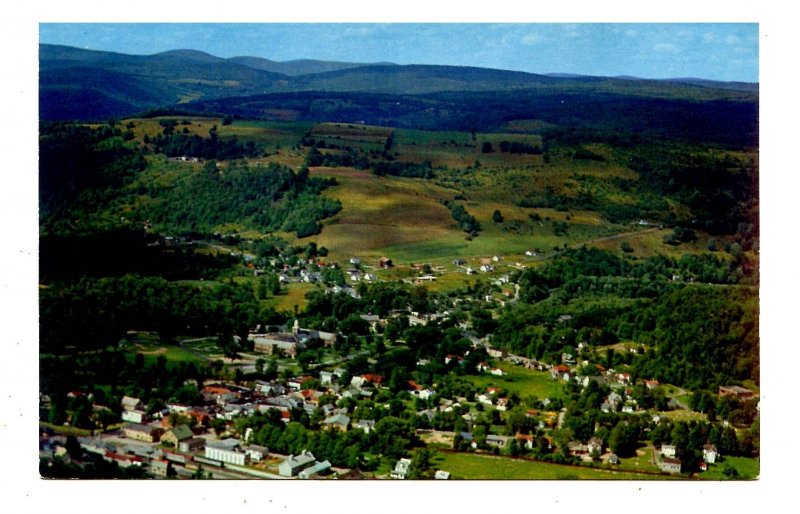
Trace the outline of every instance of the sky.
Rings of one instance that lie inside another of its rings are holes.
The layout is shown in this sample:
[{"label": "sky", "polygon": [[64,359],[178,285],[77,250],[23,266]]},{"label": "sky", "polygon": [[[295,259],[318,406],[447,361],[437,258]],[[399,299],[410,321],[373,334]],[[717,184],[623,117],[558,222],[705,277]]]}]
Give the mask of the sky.
[{"label": "sky", "polygon": [[628,75],[645,78],[666,78],[689,77],[728,81],[759,82],[759,25],[755,23],[549,23],[545,24],[479,23],[264,23],[257,24],[159,23],[134,24],[122,23],[44,23],[39,26],[39,42],[132,54],[150,54],[177,49],[200,50],[220,57],[253,56],[274,60],[315,59],[354,62],[393,62],[399,64],[433,64],[475,66],[540,73],[569,73],[604,76]]}]

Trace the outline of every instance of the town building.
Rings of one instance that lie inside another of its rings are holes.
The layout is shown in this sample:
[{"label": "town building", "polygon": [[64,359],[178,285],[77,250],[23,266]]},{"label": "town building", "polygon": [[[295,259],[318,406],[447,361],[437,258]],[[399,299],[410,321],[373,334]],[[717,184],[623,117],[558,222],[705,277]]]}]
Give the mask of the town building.
[{"label": "town building", "polygon": [[322,462],[316,462],[312,465],[298,472],[298,478],[305,480],[317,477],[322,473],[330,469],[332,464],[327,460],[326,460]]},{"label": "town building", "polygon": [[169,444],[177,448],[180,442],[192,438],[193,434],[188,425],[182,424],[169,429],[161,436],[161,441]]},{"label": "town building", "polygon": [[289,455],[289,457],[279,464],[278,468],[280,476],[289,477],[295,476],[302,470],[312,465],[315,461],[314,455],[310,452],[305,451],[299,455]]},{"label": "town building", "polygon": [[209,459],[221,461],[227,463],[239,465],[245,465],[248,460],[247,454],[240,448],[240,439],[230,438],[219,441],[211,440],[206,443],[205,452],[205,457]]},{"label": "town building", "polygon": [[205,439],[197,437],[198,438],[192,437],[192,438],[183,440],[178,443],[178,448],[180,452],[189,453],[204,450],[205,446]]},{"label": "town building", "polygon": [[142,424],[134,423],[126,423],[122,428],[123,434],[128,438],[149,443],[158,442],[162,433],[162,429],[160,428]]},{"label": "town building", "polygon": [[661,472],[674,473],[680,473],[681,471],[682,464],[680,460],[675,458],[664,457],[660,465]]}]

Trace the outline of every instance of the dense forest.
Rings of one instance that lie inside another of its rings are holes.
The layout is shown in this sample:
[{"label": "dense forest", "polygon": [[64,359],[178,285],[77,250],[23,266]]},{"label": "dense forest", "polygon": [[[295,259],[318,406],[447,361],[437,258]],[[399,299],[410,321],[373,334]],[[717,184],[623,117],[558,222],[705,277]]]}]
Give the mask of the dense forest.
[{"label": "dense forest", "polygon": [[205,161],[199,169],[191,168],[177,179],[178,184],[165,184],[151,180],[138,180],[147,169],[146,153],[155,152],[203,157],[240,157],[254,152],[252,145],[241,146],[233,139],[218,139],[213,131],[208,138],[171,134],[174,124],[163,125],[168,135],[158,134],[149,146],[130,141],[118,126],[105,125],[95,128],[71,124],[41,124],[40,162],[41,184],[40,192],[41,232],[60,234],[90,233],[99,230],[113,230],[128,223],[151,224],[161,231],[174,234],[212,234],[219,225],[237,223],[267,232],[279,230],[294,232],[303,237],[320,232],[319,221],[335,214],[342,206],[336,201],[319,194],[334,181],[309,177],[307,167],[295,172],[288,167],[275,164],[251,166],[231,163],[223,168],[214,160]]},{"label": "dense forest", "polygon": [[[758,296],[756,288],[745,285],[754,278],[744,273],[741,260],[706,256],[685,255],[676,261],[662,256],[632,263],[611,254],[590,248],[566,251],[563,257],[538,270],[525,270],[519,277],[522,303],[504,311],[497,321],[493,342],[519,354],[557,363],[562,352],[573,353],[578,344],[588,344],[594,347],[609,346],[622,341],[633,341],[647,349],[633,361],[625,354],[616,355],[608,364],[624,358],[633,364],[633,371],[639,379],[652,378],[690,388],[711,387],[731,382],[758,378]],[[724,288],[724,284],[743,284]]]}]

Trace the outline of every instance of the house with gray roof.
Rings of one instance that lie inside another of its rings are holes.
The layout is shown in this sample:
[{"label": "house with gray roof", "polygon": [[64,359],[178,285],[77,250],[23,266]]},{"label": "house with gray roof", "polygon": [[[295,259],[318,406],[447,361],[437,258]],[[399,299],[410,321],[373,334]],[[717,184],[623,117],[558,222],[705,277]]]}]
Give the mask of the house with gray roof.
[{"label": "house with gray roof", "polygon": [[343,431],[347,431],[350,422],[350,418],[345,415],[340,413],[325,419],[322,423],[325,427],[330,428],[334,428]]},{"label": "house with gray roof", "polygon": [[375,420],[366,420],[362,419],[355,423],[353,427],[361,430],[368,434],[374,429],[375,425]]},{"label": "house with gray roof", "polygon": [[327,460],[321,462],[316,462],[312,465],[302,470],[298,473],[298,478],[305,480],[315,477],[331,468],[331,463]]},{"label": "house with gray roof", "polygon": [[314,455],[310,452],[305,451],[299,455],[289,455],[289,457],[279,464],[278,468],[280,476],[289,477],[295,476],[302,470],[312,465],[315,461]]},{"label": "house with gray roof", "polygon": [[193,437],[193,433],[187,424],[181,424],[167,430],[161,437],[161,441],[170,444],[175,447],[178,447],[178,445],[181,441],[189,439]]}]

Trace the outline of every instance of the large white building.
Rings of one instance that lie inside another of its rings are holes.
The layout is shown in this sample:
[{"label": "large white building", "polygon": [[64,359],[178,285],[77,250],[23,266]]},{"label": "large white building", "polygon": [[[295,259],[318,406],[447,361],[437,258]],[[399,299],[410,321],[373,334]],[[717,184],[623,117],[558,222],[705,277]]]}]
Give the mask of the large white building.
[{"label": "large white building", "polygon": [[218,441],[207,441],[205,449],[205,457],[211,459],[238,465],[245,465],[248,460],[248,456],[240,447],[240,443],[239,439],[231,438]]}]

